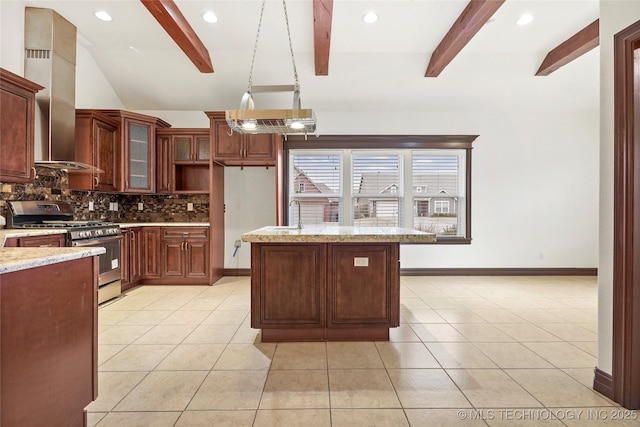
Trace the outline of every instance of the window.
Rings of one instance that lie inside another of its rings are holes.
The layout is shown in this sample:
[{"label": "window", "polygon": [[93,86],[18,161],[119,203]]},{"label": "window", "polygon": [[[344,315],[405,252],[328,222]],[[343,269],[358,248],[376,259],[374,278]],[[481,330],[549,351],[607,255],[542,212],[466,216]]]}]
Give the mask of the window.
[{"label": "window", "polygon": [[401,222],[401,215],[402,199],[398,190],[403,180],[401,164],[402,158],[399,154],[392,154],[380,155],[380,153],[368,153],[355,150],[344,155],[350,155],[352,166],[352,183],[353,187],[351,195],[353,206],[353,222],[349,225],[362,226],[398,226]]},{"label": "window", "polygon": [[283,211],[288,212],[289,224],[296,224],[297,209],[287,208],[294,199],[300,203],[302,223],[306,225],[383,226],[397,226],[437,233],[439,243],[470,243],[470,167],[471,143],[476,136],[325,136],[308,141],[292,137],[284,142],[284,153],[286,160]]},{"label": "window", "polygon": [[[298,154],[291,155],[289,161],[289,188],[297,189],[296,193],[290,194],[288,203],[296,199],[300,204],[301,223],[308,225],[338,225],[340,218],[340,208],[342,204],[342,188],[341,184],[342,164],[342,153],[329,153],[305,152]],[[297,224],[297,210],[289,209],[289,224]]]},{"label": "window", "polygon": [[449,201],[436,200],[435,203],[435,213],[438,214],[448,214],[449,212]]}]

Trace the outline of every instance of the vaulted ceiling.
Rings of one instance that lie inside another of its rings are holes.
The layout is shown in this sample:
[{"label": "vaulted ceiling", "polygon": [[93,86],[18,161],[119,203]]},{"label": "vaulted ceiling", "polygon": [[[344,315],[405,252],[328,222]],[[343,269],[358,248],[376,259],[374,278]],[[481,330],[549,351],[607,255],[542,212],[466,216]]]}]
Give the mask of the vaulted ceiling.
[{"label": "vaulted ceiling", "polygon": [[[336,111],[389,111],[482,110],[490,106],[494,108],[571,111],[598,107],[598,0],[484,0],[288,0],[286,4],[295,59],[300,80],[303,107]],[[109,1],[101,0],[67,1],[43,0],[25,2],[32,6],[53,8],[78,27],[79,41],[87,49],[127,108],[142,110],[207,110],[236,108],[247,85],[261,6],[261,0],[131,0]],[[293,84],[294,76],[281,0],[266,0],[252,79],[254,85]],[[289,95],[279,94],[255,97],[258,108],[290,108]],[[111,22],[99,22],[92,14],[101,8],[114,16]],[[371,9],[380,16],[375,24],[363,24],[362,15]],[[514,21],[525,12],[534,16],[532,24],[519,27]],[[207,10],[215,12],[219,21],[210,25],[200,18]]]}]

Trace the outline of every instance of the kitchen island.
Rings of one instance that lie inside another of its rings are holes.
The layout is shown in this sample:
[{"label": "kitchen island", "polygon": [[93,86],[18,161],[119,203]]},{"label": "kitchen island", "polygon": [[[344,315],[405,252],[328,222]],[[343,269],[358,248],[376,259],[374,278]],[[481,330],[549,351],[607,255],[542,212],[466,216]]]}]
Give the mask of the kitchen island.
[{"label": "kitchen island", "polygon": [[390,227],[327,227],[266,227],[243,234],[242,241],[251,242],[251,327],[262,330],[262,342],[291,341],[322,341],[389,340],[389,328],[400,326],[400,284],[399,243],[435,243],[436,235],[409,229]]},{"label": "kitchen island", "polygon": [[0,248],[0,391],[0,426],[85,426],[87,422],[85,407],[97,397],[97,322],[98,256],[106,250],[101,247],[26,248]]}]

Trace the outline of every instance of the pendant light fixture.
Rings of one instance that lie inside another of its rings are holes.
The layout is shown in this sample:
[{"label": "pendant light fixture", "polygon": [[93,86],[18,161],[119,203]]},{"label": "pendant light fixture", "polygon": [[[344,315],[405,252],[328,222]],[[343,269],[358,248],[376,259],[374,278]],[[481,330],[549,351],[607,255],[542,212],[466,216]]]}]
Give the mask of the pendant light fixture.
[{"label": "pendant light fixture", "polygon": [[[252,76],[266,0],[262,0],[260,16],[251,65],[247,90],[243,95],[239,110],[227,110],[225,114],[227,123],[234,132],[246,134],[256,134],[260,133],[290,135],[305,135],[316,132],[316,122],[314,112],[310,109],[302,109],[300,99],[300,87],[291,40],[288,16],[285,0],[282,1],[290,50],[295,81],[294,85],[253,86],[252,81]],[[267,92],[293,92],[293,104],[291,109],[280,109],[260,110],[254,108],[253,93],[264,93]]]}]

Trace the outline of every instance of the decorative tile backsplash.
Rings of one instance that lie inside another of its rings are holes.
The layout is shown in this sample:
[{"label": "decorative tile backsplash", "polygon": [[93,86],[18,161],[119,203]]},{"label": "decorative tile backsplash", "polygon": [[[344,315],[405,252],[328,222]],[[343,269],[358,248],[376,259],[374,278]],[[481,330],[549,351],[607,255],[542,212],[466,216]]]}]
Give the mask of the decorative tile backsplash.
[{"label": "decorative tile backsplash", "polygon": [[[138,195],[70,190],[66,171],[42,167],[36,167],[37,174],[33,184],[0,183],[0,215],[7,217],[7,200],[60,200],[69,202],[74,206],[75,220],[99,219],[107,221],[128,223],[133,222],[208,222],[209,212],[209,195]],[[89,211],[89,202],[93,202],[94,211]],[[193,211],[187,211],[189,203],[193,204]],[[139,203],[142,203],[142,210],[139,210]],[[117,210],[109,210],[115,208],[117,203]]]}]

